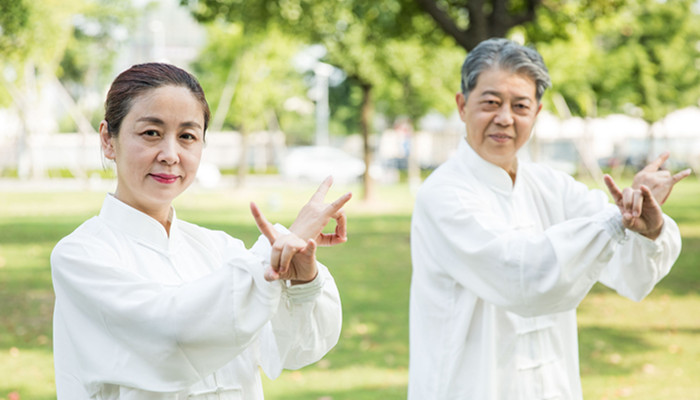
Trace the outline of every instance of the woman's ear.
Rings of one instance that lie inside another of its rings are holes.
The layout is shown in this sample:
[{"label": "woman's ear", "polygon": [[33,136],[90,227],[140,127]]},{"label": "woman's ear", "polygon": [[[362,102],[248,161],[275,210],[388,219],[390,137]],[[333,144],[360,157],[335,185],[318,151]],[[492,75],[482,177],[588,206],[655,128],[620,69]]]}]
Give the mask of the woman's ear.
[{"label": "woman's ear", "polygon": [[100,124],[99,129],[100,139],[102,151],[104,155],[107,159],[114,160],[116,156],[116,153],[114,147],[114,140],[115,138],[110,135],[107,121],[103,120]]}]

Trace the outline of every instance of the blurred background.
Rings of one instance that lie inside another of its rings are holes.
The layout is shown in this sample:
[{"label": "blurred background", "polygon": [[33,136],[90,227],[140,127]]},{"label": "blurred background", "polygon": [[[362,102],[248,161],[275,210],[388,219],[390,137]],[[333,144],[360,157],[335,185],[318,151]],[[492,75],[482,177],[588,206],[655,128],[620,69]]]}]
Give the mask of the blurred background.
[{"label": "blurred background", "polygon": [[651,157],[670,150],[669,169],[693,168],[695,175],[680,184],[665,211],[680,222],[685,249],[671,277],[641,305],[627,302],[598,286],[580,308],[582,374],[586,398],[697,399],[700,356],[698,308],[700,304],[700,220],[698,172],[700,164],[700,2],[691,0],[0,0],[0,400],[55,399],[51,350],[51,315],[53,303],[48,256],[57,241],[98,211],[105,192],[114,189],[114,171],[101,155],[97,132],[108,86],[118,73],[138,62],[165,61],[190,70],[201,82],[213,113],[197,184],[178,203],[178,215],[193,222],[224,230],[251,243],[258,234],[247,211],[248,200],[261,201],[274,219],[289,223],[312,190],[327,174],[335,175],[337,190],[354,190],[355,198],[348,207],[351,240],[341,248],[321,254],[332,265],[344,302],[344,332],[338,347],[318,365],[286,374],[265,388],[270,399],[405,399],[410,255],[408,236],[414,191],[424,177],[451,155],[465,130],[455,110],[454,96],[460,89],[460,69],[466,53],[484,39],[500,35],[534,47],[542,54],[553,78],[533,135],[520,156],[569,172],[596,187],[605,172],[625,182]]},{"label": "blurred background", "polygon": [[480,0],[274,1],[200,0],[0,0],[0,178],[25,181],[67,177],[88,182],[113,177],[104,167],[95,133],[103,114],[103,102],[109,83],[119,72],[140,61],[166,61],[190,70],[201,80],[213,112],[200,182],[211,187],[223,182],[242,186],[249,174],[280,174],[288,178],[318,180],[318,168],[335,173],[338,179],[363,181],[363,197],[372,197],[374,182],[393,183],[404,180],[413,184],[450,155],[465,132],[454,109],[454,95],[459,89],[461,64],[467,52],[481,40],[501,35],[538,48],[551,71],[553,86],[546,94],[543,111],[524,156],[576,174],[586,174],[598,180],[602,170],[616,174],[635,168],[663,150],[671,150],[674,167],[700,168],[700,107],[700,17],[696,0]]}]

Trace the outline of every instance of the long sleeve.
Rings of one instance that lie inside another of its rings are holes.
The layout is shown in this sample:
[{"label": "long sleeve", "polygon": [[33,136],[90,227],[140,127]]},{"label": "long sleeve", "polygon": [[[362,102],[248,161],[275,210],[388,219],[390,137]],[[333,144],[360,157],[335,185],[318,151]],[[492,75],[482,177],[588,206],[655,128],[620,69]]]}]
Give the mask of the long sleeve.
[{"label": "long sleeve", "polygon": [[439,398],[526,399],[557,398],[582,399],[578,362],[576,307],[598,280],[614,288],[621,294],[636,300],[644,297],[669,270],[680,252],[680,238],[676,224],[666,216],[662,234],[654,241],[623,229],[619,211],[602,191],[589,189],[569,176],[535,164],[519,163],[515,183],[504,170],[483,160],[463,140],[454,156],[434,172],[422,185],[417,196],[411,228],[412,274],[410,308],[410,338],[409,399]]},{"label": "long sleeve", "polygon": [[120,257],[96,235],[90,242],[70,240],[59,243],[52,255],[52,268],[58,308],[62,314],[60,320],[72,334],[67,338],[77,350],[74,355],[79,365],[91,367],[81,371],[85,382],[98,382],[108,376],[113,383],[154,391],[176,391],[185,388],[213,371],[245,349],[276,310],[281,291],[279,283],[269,283],[264,280],[262,260],[245,251],[238,251],[227,260],[225,266],[202,278],[176,286],[164,284],[146,279],[117,265]]},{"label": "long sleeve", "polygon": [[[282,369],[297,369],[318,361],[337,344],[342,324],[342,311],[339,293],[332,276],[325,265],[318,263],[318,275],[313,281],[306,284],[291,286],[284,285],[282,292],[282,299],[271,322],[272,329],[264,332],[260,339],[260,359],[261,365],[267,376],[274,379],[280,375]],[[262,257],[266,254],[259,241],[251,250]],[[287,232],[284,227],[276,224],[276,229],[282,232]]]},{"label": "long sleeve", "polygon": [[[414,212],[412,239],[413,258],[431,273],[444,274],[472,291],[480,298],[523,316],[535,316],[574,309],[609,265],[613,265],[604,276],[607,282],[632,298],[642,298],[668,269],[678,255],[678,241],[674,236],[674,224],[668,219],[662,236],[652,245],[639,238],[628,239],[616,207],[607,203],[602,193],[583,190],[581,185],[548,176],[541,182],[528,180],[529,176],[520,177],[523,186],[542,197],[515,194],[508,196],[488,190],[480,190],[478,185],[456,185],[428,184],[419,194]],[[624,281],[632,276],[645,284],[625,286]]]},{"label": "long sleeve", "polygon": [[675,221],[664,214],[664,225],[660,237],[653,241],[637,233],[629,232],[626,239],[615,253],[608,265],[602,272],[599,280],[605,285],[616,290],[619,294],[632,300],[639,301],[648,295],[657,283],[669,273],[673,264],[680,254],[681,248],[680,231]]}]

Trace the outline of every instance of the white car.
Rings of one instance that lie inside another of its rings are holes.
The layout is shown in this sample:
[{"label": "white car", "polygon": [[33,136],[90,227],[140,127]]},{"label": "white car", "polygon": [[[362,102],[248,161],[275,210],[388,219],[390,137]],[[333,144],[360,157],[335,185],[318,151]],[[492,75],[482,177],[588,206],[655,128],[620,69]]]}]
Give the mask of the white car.
[{"label": "white car", "polygon": [[335,182],[351,182],[359,180],[365,171],[364,161],[337,148],[326,146],[303,146],[301,147],[291,148],[283,159],[280,168],[283,176],[292,179],[307,180],[315,182],[320,182],[329,175],[333,176]]}]

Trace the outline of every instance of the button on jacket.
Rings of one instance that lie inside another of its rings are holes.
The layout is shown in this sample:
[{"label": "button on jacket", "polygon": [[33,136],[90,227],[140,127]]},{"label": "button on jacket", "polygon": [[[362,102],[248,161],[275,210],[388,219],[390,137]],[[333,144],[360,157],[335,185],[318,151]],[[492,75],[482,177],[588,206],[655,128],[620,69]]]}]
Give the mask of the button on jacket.
[{"label": "button on jacket", "polygon": [[483,400],[582,399],[578,362],[577,326],[575,308],[598,280],[629,299],[640,300],[667,274],[680,252],[680,235],[676,223],[666,215],[661,235],[654,241],[623,228],[619,211],[601,191],[589,189],[569,176],[538,164],[519,162],[515,184],[504,170],[480,158],[463,140],[456,153],[427,179],[418,192],[412,222],[411,240],[413,269],[410,303],[410,345],[409,400],[478,399]]},{"label": "button on jacket", "polygon": [[311,283],[289,287],[282,282],[266,282],[263,276],[270,254],[270,244],[262,235],[249,251],[241,241],[222,232],[209,230],[177,219],[173,209],[169,237],[161,223],[107,194],[99,216],[93,217],[56,245],[51,258],[53,279],[56,298],[54,321],[54,349],[58,400],[107,399],[133,400],[216,399],[263,399],[258,366],[273,380],[285,368],[296,369],[318,360],[337,343],[341,325],[341,308],[337,288],[326,267],[319,265],[318,277]]}]

